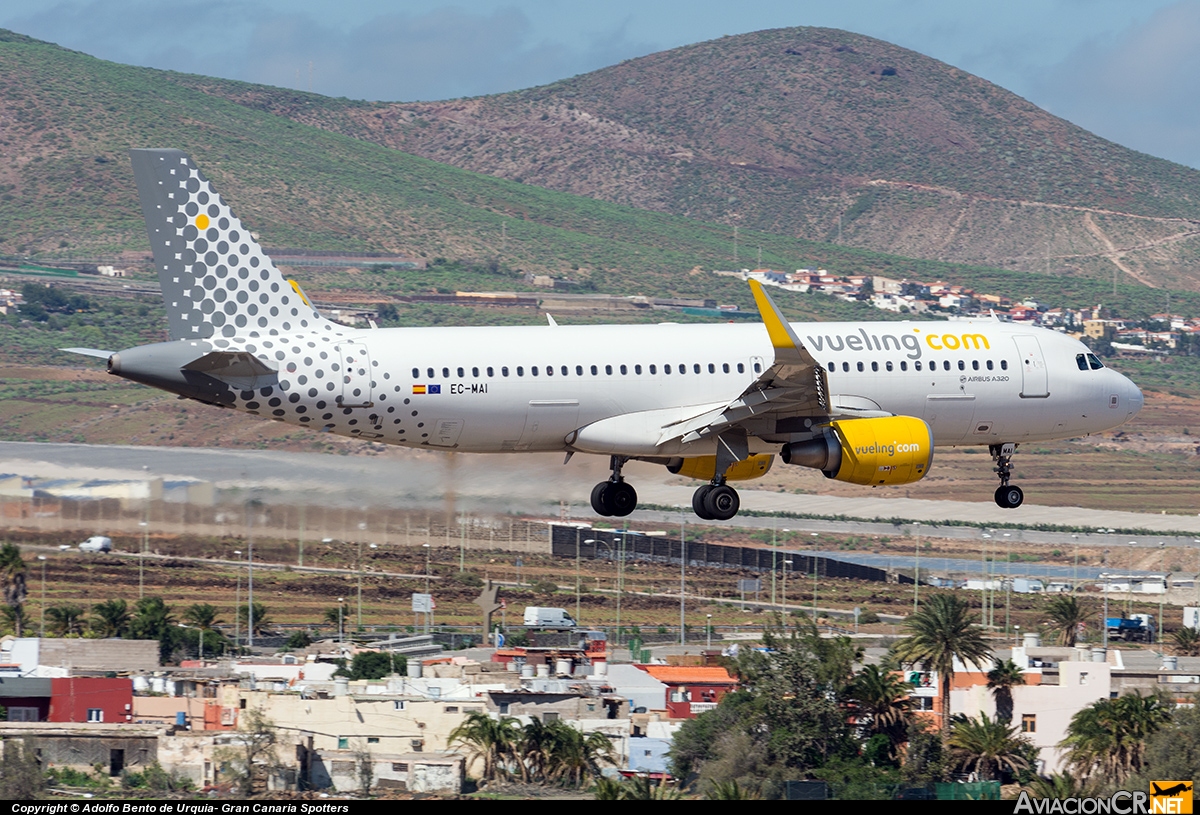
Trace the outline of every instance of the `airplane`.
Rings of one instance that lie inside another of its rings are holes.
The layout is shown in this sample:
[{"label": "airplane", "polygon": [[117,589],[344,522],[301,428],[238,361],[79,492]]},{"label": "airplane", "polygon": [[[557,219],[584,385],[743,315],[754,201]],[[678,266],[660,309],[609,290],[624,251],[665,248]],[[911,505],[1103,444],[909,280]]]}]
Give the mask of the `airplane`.
[{"label": "airplane", "polygon": [[1192,790],[1193,785],[1182,782],[1176,784],[1165,789],[1161,789],[1156,782],[1151,782],[1152,790],[1151,795],[1157,797],[1161,796],[1174,797]]},{"label": "airplane", "polygon": [[1080,342],[1055,331],[995,320],[789,323],[758,280],[749,282],[762,323],[560,326],[549,315],[545,327],[350,328],[322,317],[295,281],[287,280],[191,159],[178,149],[134,149],[131,158],[167,313],[171,341],[120,350],[63,349],[107,359],[108,373],[208,404],[336,434],[405,447],[487,453],[558,451],[609,456],[611,475],[592,489],[591,508],[601,516],[626,516],[637,507],[637,492],[621,472],[628,460],[653,462],[703,483],[693,494],[693,510],[700,519],[725,521],[737,515],[741,498],[729,483],[763,476],[777,457],[787,464],[815,468],[829,478],[865,486],[915,483],[929,472],[935,446],[987,445],[1000,483],[993,497],[1000,507],[1017,508],[1024,492],[1011,481],[1013,455],[1021,443],[1076,437],[1111,429],[1133,418],[1143,406],[1142,393],[1129,379],[1107,367]]}]

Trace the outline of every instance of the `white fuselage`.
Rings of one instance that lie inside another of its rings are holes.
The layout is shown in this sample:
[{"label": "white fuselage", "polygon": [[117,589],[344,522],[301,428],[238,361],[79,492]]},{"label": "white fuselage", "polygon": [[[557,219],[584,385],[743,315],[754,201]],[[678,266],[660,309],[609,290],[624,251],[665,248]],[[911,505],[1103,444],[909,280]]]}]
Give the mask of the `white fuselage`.
[{"label": "white fuselage", "polygon": [[[248,392],[233,406],[283,421],[392,444],[483,452],[575,450],[633,456],[709,455],[713,441],[655,447],[662,426],[734,401],[775,359],[762,323],[747,324],[426,328],[347,330],[316,344],[277,336],[268,359],[280,369],[277,399]],[[1081,436],[1118,426],[1140,411],[1143,396],[1133,383],[1113,370],[1088,366],[1087,347],[1063,334],[1023,325],[981,320],[950,322],[794,323],[795,334],[828,373],[831,412],[846,415],[898,414],[923,418],[931,426],[936,446],[1010,443]],[[589,432],[573,433],[606,420],[621,423],[619,431],[589,443]],[[778,440],[751,439],[752,452],[777,451]]]}]

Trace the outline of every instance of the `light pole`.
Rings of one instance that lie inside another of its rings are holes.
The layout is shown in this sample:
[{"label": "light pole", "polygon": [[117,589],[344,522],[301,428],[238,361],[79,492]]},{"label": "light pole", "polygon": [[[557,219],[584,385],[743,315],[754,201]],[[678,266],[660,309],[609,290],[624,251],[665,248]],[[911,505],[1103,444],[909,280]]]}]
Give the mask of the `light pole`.
[{"label": "light pole", "polygon": [[1108,645],[1108,628],[1107,621],[1108,617],[1109,579],[1107,559],[1109,550],[1105,548],[1103,560],[1105,584],[1104,591],[1104,599],[1102,627],[1103,632],[1103,644],[1106,649]]},{"label": "light pole", "polygon": [[139,599],[144,599],[144,557],[147,550],[148,522],[144,520],[139,522],[139,526],[142,527],[142,544],[138,559],[139,571]]},{"label": "light pole", "polygon": [[[581,593],[581,582],[579,568],[579,551],[577,542],[577,558],[576,591],[576,612],[575,621],[579,624],[581,613],[580,599]],[[596,539],[586,539],[582,541],[595,547],[597,543],[603,542]],[[595,549],[593,549],[593,558],[595,558]]]},{"label": "light pole", "polygon": [[1011,569],[1011,533],[1003,533],[1006,540],[1006,584],[1005,588],[1006,596],[1006,607],[1005,614],[1006,634],[1008,633],[1010,624],[1011,588],[1012,588]]},{"label": "light pole", "polygon": [[254,617],[253,594],[253,508],[254,500],[249,500],[246,505],[248,549],[248,604],[247,608],[248,628],[247,632],[248,638],[248,647],[252,649],[254,645]]},{"label": "light pole", "polygon": [[343,619],[344,597],[338,597],[338,622],[339,642],[344,644],[344,633]]},{"label": "light pole", "polygon": [[1014,627],[1015,632],[1014,639],[1014,643],[1019,646],[1020,642],[1020,625],[1016,624]]},{"label": "light pole", "polygon": [[236,571],[236,592],[235,617],[235,649],[240,650],[240,619],[241,615],[240,594],[240,588],[241,584],[240,577],[240,571],[242,554],[242,550],[233,550],[238,559],[238,565]]},{"label": "light pole", "polygon": [[707,647],[711,649],[712,625],[711,621],[712,617],[712,614],[706,614],[706,636]]},{"label": "light pole", "polygon": [[680,644],[685,646],[686,642],[685,615],[685,580],[686,558],[685,519],[683,506],[679,506],[680,512],[680,533],[681,555],[680,588]]},{"label": "light pole", "polygon": [[782,562],[784,568],[782,590],[782,611],[784,624],[786,627],[786,618],[787,614],[786,603],[786,594],[788,573],[793,564],[793,560],[785,560]]},{"label": "light pole", "polygon": [[[1126,618],[1130,618],[1132,614],[1132,579],[1126,582],[1128,587],[1127,596],[1127,608],[1125,616]],[[1130,541],[1129,544],[1131,562],[1130,563],[1130,571],[1132,571],[1135,556],[1134,553],[1134,549],[1136,545],[1136,541]]]},{"label": "light pole", "polygon": [[40,614],[39,637],[44,639],[46,598],[46,556],[40,554],[37,558],[41,564],[41,595]]},{"label": "light pole", "polygon": [[918,610],[919,602],[920,562],[920,549],[921,543],[920,526],[920,522],[915,522],[916,536],[915,559],[914,590],[913,613],[916,614]]},{"label": "light pole", "polygon": [[771,581],[771,605],[775,607],[776,601],[776,587],[777,565],[777,519],[772,517],[772,558]]},{"label": "light pole", "polygon": [[1156,632],[1156,640],[1159,645],[1161,651],[1163,624],[1164,604],[1168,578],[1165,566],[1165,544],[1161,540],[1158,544],[1160,553],[1160,567],[1163,573],[1163,592],[1160,596],[1160,611],[1157,623]]}]

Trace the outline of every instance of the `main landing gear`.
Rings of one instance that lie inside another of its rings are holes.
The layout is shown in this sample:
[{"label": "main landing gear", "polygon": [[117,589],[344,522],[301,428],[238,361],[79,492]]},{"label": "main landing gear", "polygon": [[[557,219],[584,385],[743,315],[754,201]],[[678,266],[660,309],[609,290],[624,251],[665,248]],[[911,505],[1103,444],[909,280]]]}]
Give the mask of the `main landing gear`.
[{"label": "main landing gear", "polygon": [[607,517],[612,516],[623,517],[628,515],[636,508],[638,500],[636,490],[622,478],[621,471],[623,464],[629,459],[619,456],[611,456],[612,475],[609,480],[598,483],[593,489],[591,495],[591,506],[597,514]]},{"label": "main landing gear", "polygon": [[740,499],[736,490],[726,484],[723,477],[713,483],[702,486],[695,491],[692,502],[694,513],[703,520],[713,520],[724,521],[729,520],[736,515],[740,507]]},{"label": "main landing gear", "polygon": [[999,477],[1001,484],[995,493],[995,503],[1002,508],[1018,508],[1023,502],[1023,492],[1020,487],[1010,484],[1012,469],[1011,459],[1016,450],[1016,444],[1009,443],[998,445],[990,445],[989,450],[996,465],[994,469]]}]

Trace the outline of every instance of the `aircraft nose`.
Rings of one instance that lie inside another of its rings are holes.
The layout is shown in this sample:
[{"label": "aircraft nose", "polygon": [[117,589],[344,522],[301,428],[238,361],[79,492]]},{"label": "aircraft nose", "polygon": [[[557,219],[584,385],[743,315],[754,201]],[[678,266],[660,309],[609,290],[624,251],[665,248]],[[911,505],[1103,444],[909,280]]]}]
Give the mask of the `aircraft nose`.
[{"label": "aircraft nose", "polygon": [[1128,408],[1128,418],[1131,419],[1138,414],[1144,405],[1144,397],[1140,389],[1127,377],[1122,376],[1125,394],[1124,395],[1125,401]]}]

